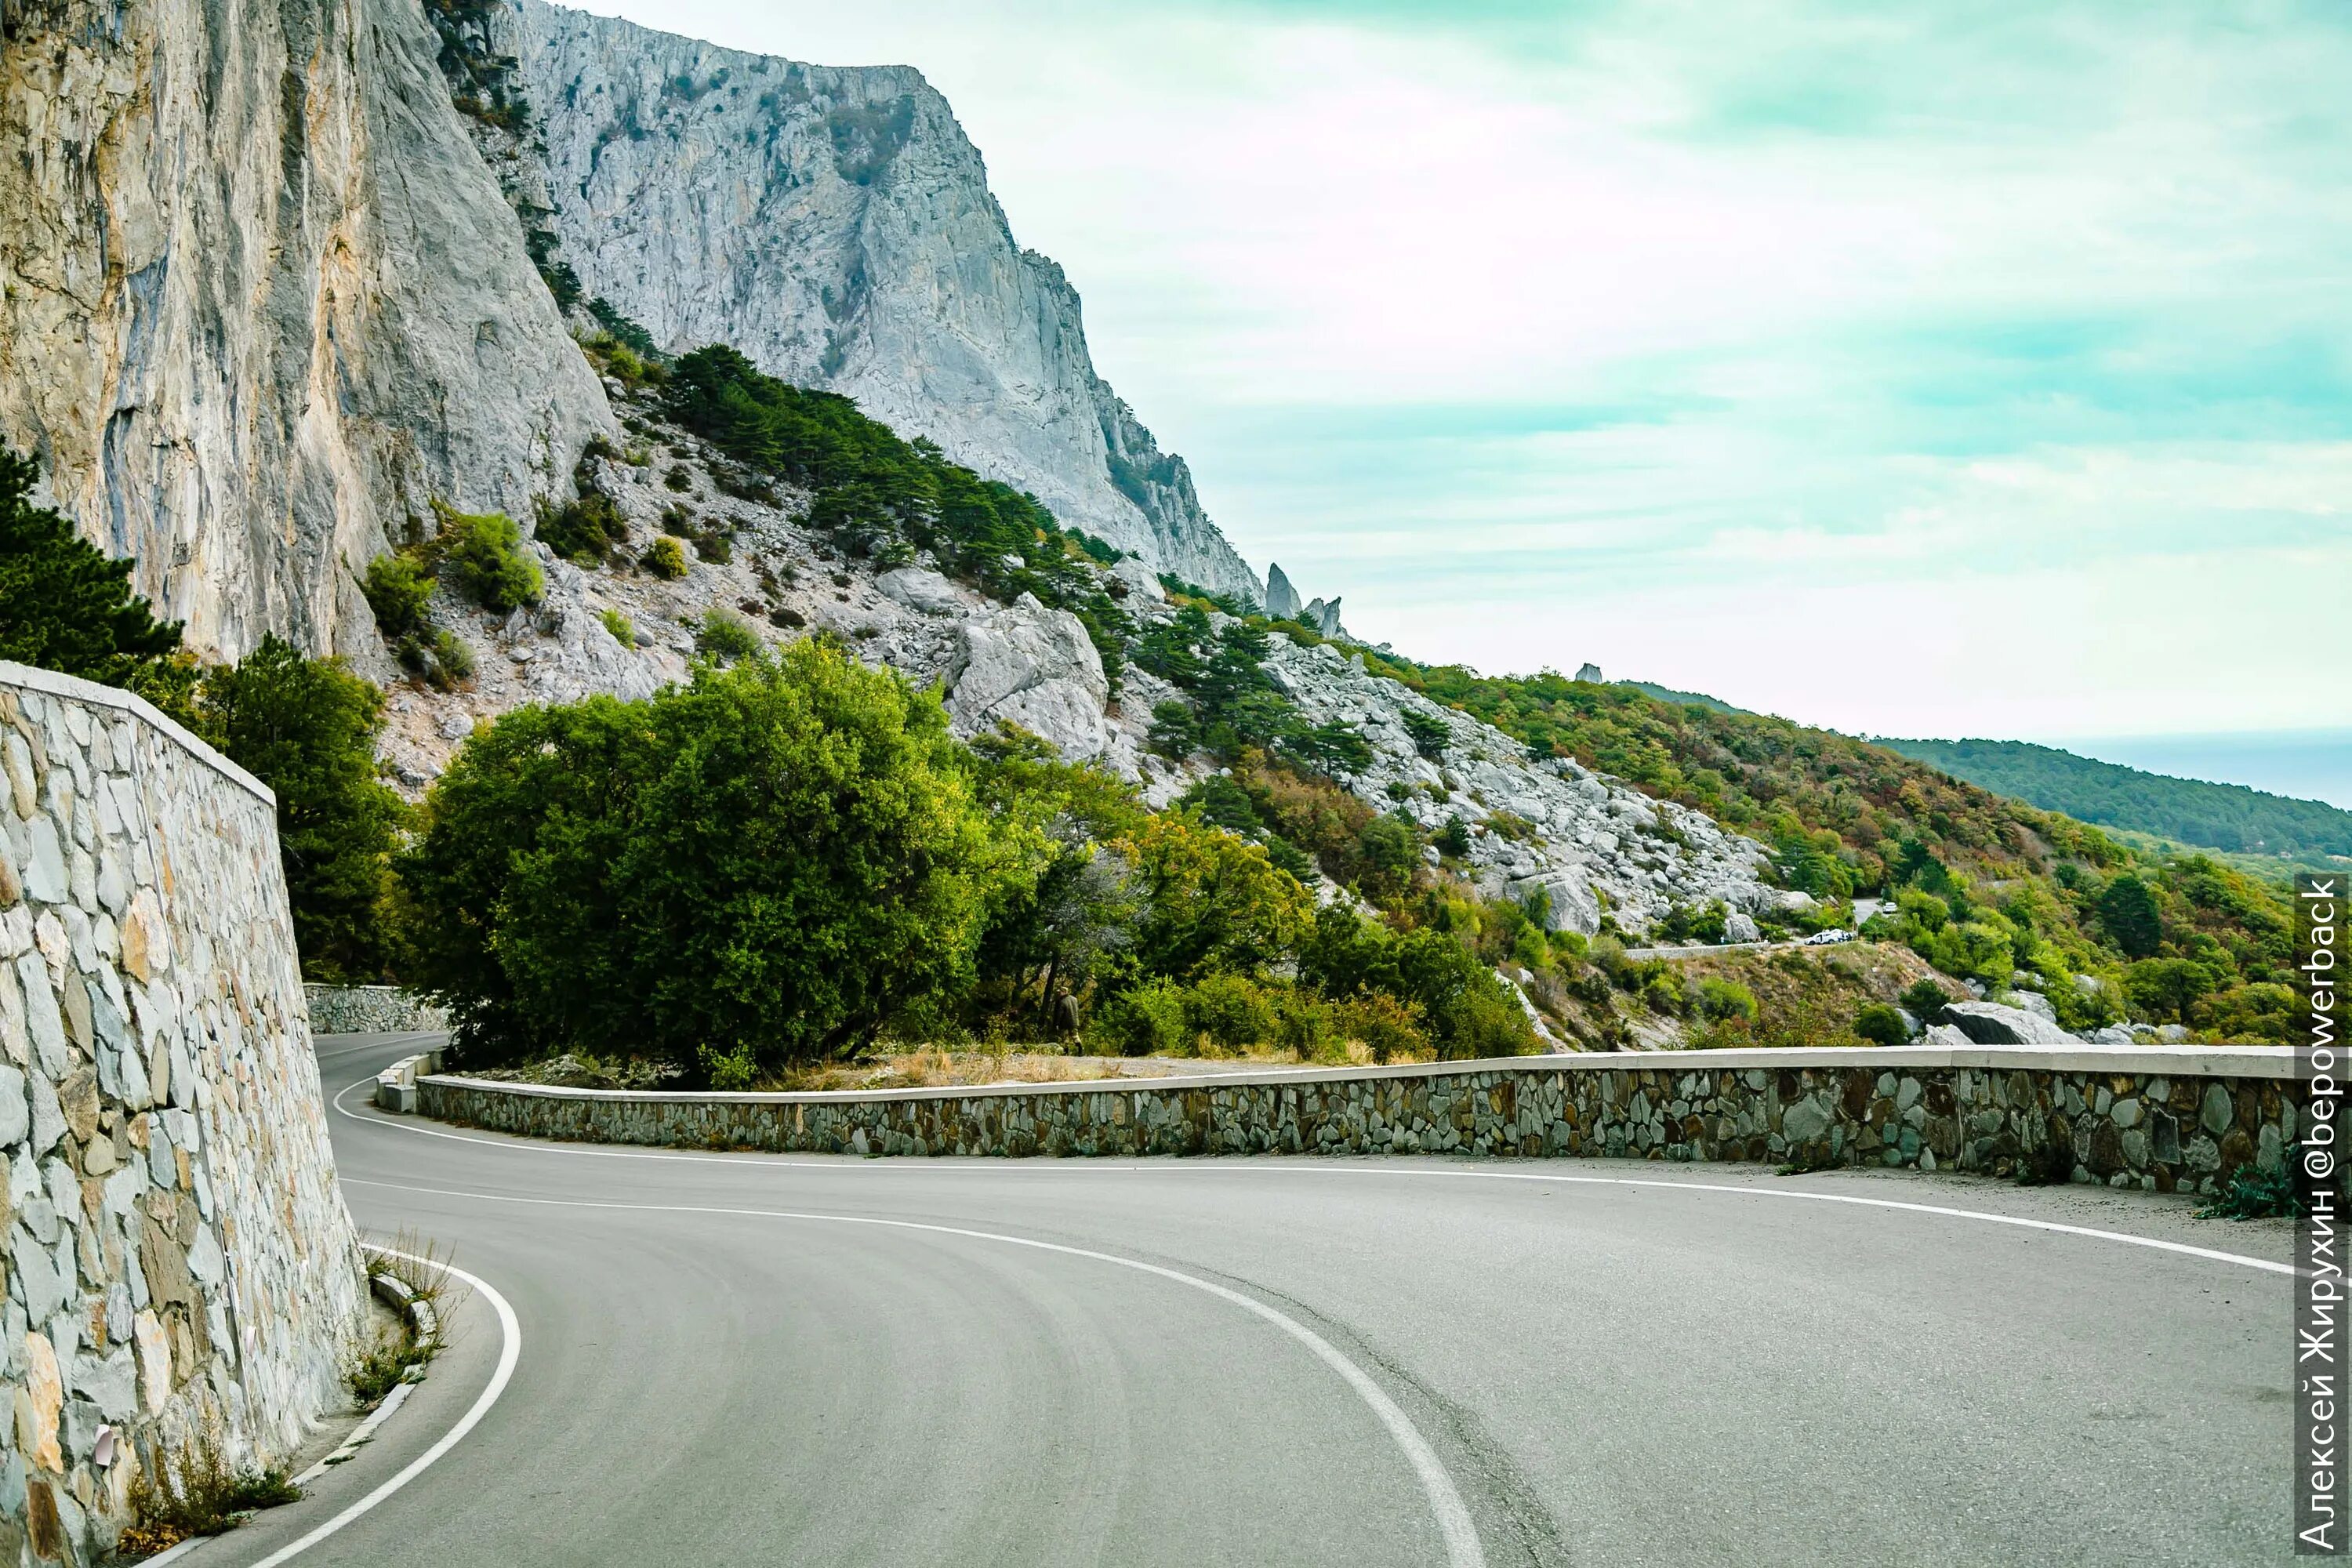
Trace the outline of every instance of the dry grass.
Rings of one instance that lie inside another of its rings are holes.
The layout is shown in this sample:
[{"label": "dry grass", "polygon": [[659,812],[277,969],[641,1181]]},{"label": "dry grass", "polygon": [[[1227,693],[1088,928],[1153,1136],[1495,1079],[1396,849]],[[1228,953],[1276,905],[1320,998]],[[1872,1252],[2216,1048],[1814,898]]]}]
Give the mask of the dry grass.
[{"label": "dry grass", "polygon": [[281,1470],[236,1470],[227,1463],[217,1427],[207,1426],[160,1460],[153,1471],[142,1470],[133,1480],[128,1496],[134,1521],[121,1535],[116,1550],[124,1557],[159,1552],[192,1537],[216,1534],[236,1526],[248,1511],[297,1501],[301,1495]]}]

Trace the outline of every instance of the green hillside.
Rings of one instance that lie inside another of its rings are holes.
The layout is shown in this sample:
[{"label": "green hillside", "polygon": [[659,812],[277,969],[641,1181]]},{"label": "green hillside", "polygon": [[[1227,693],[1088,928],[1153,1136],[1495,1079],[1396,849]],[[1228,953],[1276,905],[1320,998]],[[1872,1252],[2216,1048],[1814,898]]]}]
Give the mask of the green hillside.
[{"label": "green hillside", "polygon": [[2062,750],[2019,742],[1969,739],[1959,741],[1880,739],[1876,743],[1936,767],[1963,781],[2097,825],[2236,853],[2279,855],[2352,855],[2352,813],[2322,802],[2287,798],[2242,786],[2169,777],[2076,755]]}]

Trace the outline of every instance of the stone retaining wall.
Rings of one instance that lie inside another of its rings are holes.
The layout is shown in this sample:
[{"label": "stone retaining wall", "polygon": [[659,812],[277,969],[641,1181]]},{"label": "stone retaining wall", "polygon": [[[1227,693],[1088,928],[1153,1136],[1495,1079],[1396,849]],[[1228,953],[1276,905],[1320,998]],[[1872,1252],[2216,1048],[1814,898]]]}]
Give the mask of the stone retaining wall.
[{"label": "stone retaining wall", "polygon": [[896,1155],[1118,1155],[1242,1153],[1592,1155],[1952,1168],[2008,1175],[2030,1159],[2083,1182],[2209,1193],[2245,1164],[2274,1165],[2295,1135],[2301,1092],[2290,1051],[2265,1047],[1946,1048],[1912,1047],[1566,1056],[1197,1079],[794,1095],[667,1094],[562,1089],[429,1074],[417,1079],[418,1110],[429,1117],[509,1132],[560,1139],[687,1147]]},{"label": "stone retaining wall", "polygon": [[449,1026],[447,1010],[428,1005],[405,990],[383,985],[339,986],[308,984],[304,985],[310,1027],[315,1034],[434,1032],[446,1031]]},{"label": "stone retaining wall", "polygon": [[0,1563],[96,1559],[113,1545],[133,1472],[194,1434],[211,1430],[236,1463],[285,1458],[320,1412],[348,1398],[342,1371],[364,1317],[357,1241],[335,1182],[279,861],[274,803],[265,788],[127,693],[0,663],[0,1156],[8,1167],[0,1225],[7,1297],[0,1311],[0,1363],[14,1415],[0,1425]]}]

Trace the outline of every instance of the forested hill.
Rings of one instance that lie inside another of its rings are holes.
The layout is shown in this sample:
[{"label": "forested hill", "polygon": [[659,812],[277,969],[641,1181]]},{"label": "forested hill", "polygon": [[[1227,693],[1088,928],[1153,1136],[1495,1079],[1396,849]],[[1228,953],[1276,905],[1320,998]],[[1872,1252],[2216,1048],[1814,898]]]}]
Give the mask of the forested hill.
[{"label": "forested hill", "polygon": [[1974,739],[1954,741],[1881,739],[1876,743],[1942,770],[1963,781],[2100,826],[2155,835],[2191,845],[2247,853],[2352,855],[2352,813],[2323,802],[2288,798],[2242,786],[2159,775],[2026,742]]}]

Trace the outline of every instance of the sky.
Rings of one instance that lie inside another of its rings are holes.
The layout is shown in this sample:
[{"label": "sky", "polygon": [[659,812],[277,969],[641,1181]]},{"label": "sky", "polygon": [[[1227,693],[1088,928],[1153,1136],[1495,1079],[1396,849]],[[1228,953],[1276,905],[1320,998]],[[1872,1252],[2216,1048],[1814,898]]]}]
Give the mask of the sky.
[{"label": "sky", "polygon": [[1305,595],[1343,595],[1349,630],[1420,658],[1503,670],[1601,668],[1856,732],[2050,740],[2352,726],[2352,12],[2339,4],[1585,4],[1350,0],[591,0],[647,25],[822,64],[912,63],[946,94],[982,153],[1018,240],[1061,261],[1081,292],[1096,365],[1192,470],[1206,508],[1255,565],[1278,561]]}]

